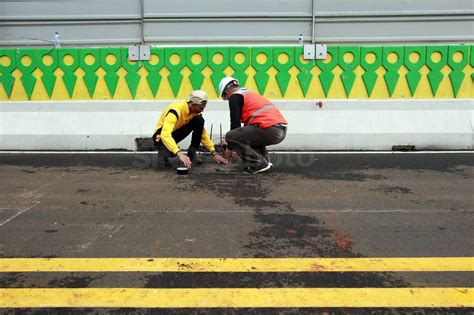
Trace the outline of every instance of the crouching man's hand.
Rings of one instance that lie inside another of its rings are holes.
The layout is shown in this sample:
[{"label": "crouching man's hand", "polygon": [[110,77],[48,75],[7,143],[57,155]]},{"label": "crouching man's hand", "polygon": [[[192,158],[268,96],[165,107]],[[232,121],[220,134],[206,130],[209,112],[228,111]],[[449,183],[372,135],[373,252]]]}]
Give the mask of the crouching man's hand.
[{"label": "crouching man's hand", "polygon": [[231,150],[227,148],[226,148],[224,152],[224,157],[230,162],[232,162],[236,160],[237,156],[235,152],[236,151]]},{"label": "crouching man's hand", "polygon": [[177,154],[177,155],[180,160],[187,168],[191,168],[192,167],[192,163],[188,156],[183,153],[184,152],[179,151]]},{"label": "crouching man's hand", "polygon": [[212,153],[214,161],[219,164],[229,164],[229,161],[220,155],[215,152]]}]

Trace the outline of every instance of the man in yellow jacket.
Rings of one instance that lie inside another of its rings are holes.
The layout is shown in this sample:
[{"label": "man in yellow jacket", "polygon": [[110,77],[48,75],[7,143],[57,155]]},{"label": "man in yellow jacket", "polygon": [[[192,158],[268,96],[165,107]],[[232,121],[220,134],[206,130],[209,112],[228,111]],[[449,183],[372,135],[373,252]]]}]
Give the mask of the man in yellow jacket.
[{"label": "man in yellow jacket", "polygon": [[[196,90],[191,92],[186,101],[172,103],[164,109],[155,128],[153,140],[158,147],[159,152],[163,156],[165,160],[170,157],[177,156],[186,167],[190,168],[196,155],[196,151],[201,142],[206,149],[210,151],[215,162],[227,164],[227,160],[217,153],[213,143],[204,127],[204,121],[202,114],[206,106],[208,99],[206,91]],[[183,140],[192,133],[191,143],[187,155],[182,152],[177,143]]]}]

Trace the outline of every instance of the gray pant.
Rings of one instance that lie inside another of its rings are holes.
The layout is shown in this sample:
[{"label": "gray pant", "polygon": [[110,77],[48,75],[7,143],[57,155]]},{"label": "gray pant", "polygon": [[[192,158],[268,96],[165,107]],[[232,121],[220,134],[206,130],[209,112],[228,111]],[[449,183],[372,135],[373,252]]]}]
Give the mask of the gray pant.
[{"label": "gray pant", "polygon": [[252,165],[268,162],[268,152],[265,146],[277,144],[283,141],[286,136],[286,128],[279,126],[273,126],[266,128],[260,128],[254,124],[250,126],[246,126],[234,129],[228,132],[225,137],[228,146],[238,154],[244,162],[246,162]]}]

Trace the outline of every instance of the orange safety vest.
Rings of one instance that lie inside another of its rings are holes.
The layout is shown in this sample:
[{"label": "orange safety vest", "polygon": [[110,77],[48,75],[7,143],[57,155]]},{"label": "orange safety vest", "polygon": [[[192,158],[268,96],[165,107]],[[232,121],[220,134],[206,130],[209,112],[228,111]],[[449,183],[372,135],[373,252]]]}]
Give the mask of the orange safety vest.
[{"label": "orange safety vest", "polygon": [[276,124],[287,124],[287,122],[278,109],[268,100],[264,97],[256,93],[250,91],[244,88],[242,88],[237,91],[233,94],[241,94],[244,99],[244,103],[242,108],[241,117],[241,121],[245,126],[252,125],[257,125],[261,128],[267,128],[272,126]]}]

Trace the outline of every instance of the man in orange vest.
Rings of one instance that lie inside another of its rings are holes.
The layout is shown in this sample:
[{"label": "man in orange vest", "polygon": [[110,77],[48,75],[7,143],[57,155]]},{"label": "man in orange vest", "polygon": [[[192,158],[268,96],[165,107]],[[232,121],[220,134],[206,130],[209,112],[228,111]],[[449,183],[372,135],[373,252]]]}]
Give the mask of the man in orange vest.
[{"label": "man in orange vest", "polygon": [[239,155],[244,162],[248,163],[248,167],[243,170],[243,173],[254,174],[267,171],[272,167],[266,146],[277,144],[283,141],[286,136],[287,130],[287,122],[278,109],[268,100],[264,97],[245,88],[239,86],[238,80],[232,77],[225,77],[220,81],[219,88],[222,99],[228,100],[230,112],[231,130],[227,133],[225,137],[228,147],[225,153],[226,158],[231,158],[234,151]]}]

